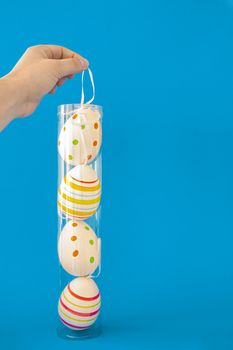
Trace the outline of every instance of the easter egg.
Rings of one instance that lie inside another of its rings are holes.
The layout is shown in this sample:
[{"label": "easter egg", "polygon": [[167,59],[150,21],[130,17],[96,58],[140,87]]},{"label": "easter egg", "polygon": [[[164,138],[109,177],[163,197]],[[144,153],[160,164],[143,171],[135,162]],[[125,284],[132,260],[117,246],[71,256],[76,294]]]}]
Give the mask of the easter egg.
[{"label": "easter egg", "polygon": [[75,167],[71,169],[63,179],[58,192],[58,208],[60,213],[64,215],[68,218],[82,220],[87,218],[94,214],[99,206],[101,193],[101,187],[99,179],[94,169],[89,166],[85,165],[81,165]]},{"label": "easter egg", "polygon": [[84,330],[91,326],[96,320],[99,314],[100,310],[100,295],[99,290],[96,284],[92,279],[84,277],[78,277],[73,280],[66,286],[61,295],[59,300],[58,307],[58,311],[61,321],[68,327],[75,330]]},{"label": "easter egg", "polygon": [[100,241],[97,237],[95,233],[92,229],[86,222],[80,221],[71,221],[73,220],[67,222],[60,235],[58,242],[58,253],[60,261],[62,266],[66,271],[72,275],[77,276],[84,276],[89,275],[93,273],[97,267],[99,263],[100,247]]},{"label": "easter egg", "polygon": [[62,159],[71,165],[80,165],[88,163],[94,160],[98,153],[101,145],[102,135],[102,130],[100,120],[101,116],[99,111],[89,106],[83,106],[67,120],[65,124],[61,130],[58,141],[58,147],[59,153]]}]

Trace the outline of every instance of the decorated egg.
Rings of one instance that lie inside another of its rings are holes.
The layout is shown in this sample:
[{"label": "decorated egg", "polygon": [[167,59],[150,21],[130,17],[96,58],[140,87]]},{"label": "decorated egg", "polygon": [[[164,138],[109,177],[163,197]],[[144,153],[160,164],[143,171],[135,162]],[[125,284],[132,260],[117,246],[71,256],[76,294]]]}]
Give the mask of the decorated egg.
[{"label": "decorated egg", "polygon": [[58,243],[58,253],[60,261],[62,266],[66,271],[72,275],[77,276],[84,276],[89,275],[93,273],[97,267],[99,263],[100,245],[100,241],[97,237],[95,233],[92,229],[86,222],[80,221],[68,221],[62,231],[59,238]]},{"label": "decorated egg", "polygon": [[94,169],[89,166],[80,165],[75,167],[70,170],[64,178],[62,182],[58,191],[58,206],[59,212],[69,218],[82,220],[87,218],[94,214],[99,206],[101,193],[101,187],[99,179]]},{"label": "decorated egg", "polygon": [[58,311],[61,321],[68,327],[75,330],[84,330],[91,326],[96,320],[99,314],[100,310],[100,295],[99,290],[96,284],[92,279],[84,277],[78,277],[73,280],[66,286],[61,295],[59,300],[58,307]]},{"label": "decorated egg", "polygon": [[82,107],[75,113],[69,118],[61,130],[58,141],[58,147],[59,153],[62,159],[71,165],[80,165],[88,163],[94,160],[98,153],[101,145],[102,134],[102,130],[100,120],[101,116],[99,111],[93,107],[87,105]]}]

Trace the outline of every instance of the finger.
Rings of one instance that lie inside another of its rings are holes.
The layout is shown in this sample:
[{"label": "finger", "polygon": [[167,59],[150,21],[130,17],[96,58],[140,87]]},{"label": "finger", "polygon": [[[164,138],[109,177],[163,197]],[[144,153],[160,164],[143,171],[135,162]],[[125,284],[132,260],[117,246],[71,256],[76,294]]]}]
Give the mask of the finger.
[{"label": "finger", "polygon": [[62,87],[67,79],[72,79],[74,76],[74,74],[66,76],[64,78],[60,79],[56,85],[60,87],[61,85]]},{"label": "finger", "polygon": [[61,79],[56,83],[58,84],[55,84],[59,87],[63,85],[65,81],[65,78]]},{"label": "finger", "polygon": [[58,75],[60,79],[65,77],[69,75],[72,75],[76,73],[79,73],[88,68],[89,64],[90,63],[86,60],[82,58],[81,59],[79,58],[73,57],[75,58],[70,58],[66,59],[56,60],[56,62],[58,70]]},{"label": "finger", "polygon": [[61,59],[77,57],[78,58],[83,58],[81,55],[65,47],[56,45],[39,45],[40,49],[43,49],[45,53],[46,51],[47,57],[47,58],[54,59]]},{"label": "finger", "polygon": [[55,87],[51,90],[50,90],[49,94],[54,94],[56,91],[56,87]]},{"label": "finger", "polygon": [[75,74],[72,74],[65,76],[64,79],[72,79],[73,78]]}]

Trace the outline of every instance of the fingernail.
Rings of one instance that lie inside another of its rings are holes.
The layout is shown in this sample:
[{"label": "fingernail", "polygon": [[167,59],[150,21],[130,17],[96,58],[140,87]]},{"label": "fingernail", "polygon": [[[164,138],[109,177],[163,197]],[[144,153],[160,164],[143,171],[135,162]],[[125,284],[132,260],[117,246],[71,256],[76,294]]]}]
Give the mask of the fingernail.
[{"label": "fingernail", "polygon": [[89,62],[85,59],[83,58],[79,58],[79,61],[84,69],[88,67],[89,66]]}]

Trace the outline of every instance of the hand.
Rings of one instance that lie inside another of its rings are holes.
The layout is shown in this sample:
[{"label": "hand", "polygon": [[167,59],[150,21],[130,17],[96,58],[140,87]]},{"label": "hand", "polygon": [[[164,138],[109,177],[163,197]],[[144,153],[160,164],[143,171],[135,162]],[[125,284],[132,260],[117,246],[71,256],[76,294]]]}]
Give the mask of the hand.
[{"label": "hand", "polygon": [[[64,47],[53,45],[39,45],[28,48],[16,65],[9,74],[0,79],[0,113],[1,119],[6,113],[6,118],[10,120],[16,117],[24,117],[33,113],[43,96],[48,93],[54,93],[57,86],[61,86],[66,78],[72,78],[75,73],[79,73],[88,68],[89,64],[87,60],[78,54]],[[5,106],[1,106],[3,105],[5,100]]]}]

